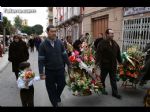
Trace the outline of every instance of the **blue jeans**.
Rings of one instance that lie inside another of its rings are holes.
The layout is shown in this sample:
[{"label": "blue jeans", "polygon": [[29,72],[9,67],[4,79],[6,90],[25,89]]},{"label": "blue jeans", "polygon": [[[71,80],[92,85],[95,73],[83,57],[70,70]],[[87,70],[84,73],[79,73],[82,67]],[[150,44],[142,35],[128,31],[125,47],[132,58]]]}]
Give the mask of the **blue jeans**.
[{"label": "blue jeans", "polygon": [[64,72],[65,74],[65,70],[63,67],[62,69],[56,70],[45,70],[46,80],[45,78],[46,87],[48,94],[50,100],[53,106],[56,107],[58,102],[61,102],[61,98],[60,97],[64,88],[66,84],[65,80],[65,76]]}]

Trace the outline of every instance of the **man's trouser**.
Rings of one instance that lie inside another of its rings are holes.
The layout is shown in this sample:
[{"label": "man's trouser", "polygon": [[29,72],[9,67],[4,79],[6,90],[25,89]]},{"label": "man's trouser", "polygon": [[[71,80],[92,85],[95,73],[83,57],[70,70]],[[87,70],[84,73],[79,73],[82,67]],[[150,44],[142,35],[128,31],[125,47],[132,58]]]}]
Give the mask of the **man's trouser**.
[{"label": "man's trouser", "polygon": [[109,73],[110,81],[112,89],[112,94],[117,95],[118,93],[117,86],[116,81],[117,83],[116,78],[116,74],[114,70],[107,68],[101,68],[101,79],[104,89],[105,87],[105,80],[107,76],[108,72]]},{"label": "man's trouser", "polygon": [[61,102],[61,98],[60,97],[65,86],[66,85],[64,71],[65,73],[65,69],[63,67],[62,69],[56,70],[45,70],[46,80],[45,78],[46,87],[48,94],[50,100],[53,106],[56,107],[58,102]]}]

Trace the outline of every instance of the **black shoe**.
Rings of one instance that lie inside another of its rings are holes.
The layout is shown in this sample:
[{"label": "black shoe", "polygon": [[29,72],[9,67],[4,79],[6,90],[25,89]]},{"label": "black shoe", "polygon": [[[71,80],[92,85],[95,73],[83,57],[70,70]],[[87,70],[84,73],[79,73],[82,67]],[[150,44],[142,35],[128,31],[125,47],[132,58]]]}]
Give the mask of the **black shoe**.
[{"label": "black shoe", "polygon": [[61,98],[59,98],[58,97],[57,102],[61,102]]},{"label": "black shoe", "polygon": [[108,93],[104,88],[102,91],[103,96],[104,95],[108,95]]},{"label": "black shoe", "polygon": [[139,86],[143,86],[148,83],[145,81],[141,81],[139,84]]},{"label": "black shoe", "polygon": [[118,99],[122,99],[122,97],[118,94],[112,94],[112,96]]}]

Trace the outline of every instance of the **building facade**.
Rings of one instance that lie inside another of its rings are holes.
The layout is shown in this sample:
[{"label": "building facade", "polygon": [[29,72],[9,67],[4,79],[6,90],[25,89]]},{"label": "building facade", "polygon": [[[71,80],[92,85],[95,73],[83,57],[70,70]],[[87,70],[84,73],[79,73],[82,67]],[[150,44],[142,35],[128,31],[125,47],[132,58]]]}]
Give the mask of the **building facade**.
[{"label": "building facade", "polygon": [[53,18],[53,24],[57,26],[58,30],[58,35],[60,38],[64,38],[68,35],[70,35],[73,37],[73,41],[77,39],[78,39],[81,34],[90,33],[91,37],[90,40],[91,42],[96,38],[98,37],[99,33],[103,33],[105,36],[105,31],[108,27],[114,30],[114,39],[119,45],[122,51],[126,51],[130,46],[135,45],[139,46],[140,49],[143,50],[148,42],[150,42],[150,7],[55,7],[55,9],[53,8],[54,17]]},{"label": "building facade", "polygon": [[53,22],[53,7],[48,7],[48,25],[52,24],[51,25],[54,23]]},{"label": "building facade", "polygon": [[67,35],[68,36],[71,36],[74,42],[77,38],[78,39],[82,32],[81,30],[83,29],[81,29],[82,23],[82,14],[83,10],[82,12],[83,9],[80,7],[55,7],[53,8],[54,18],[52,18],[56,21],[53,22],[54,24],[58,29],[57,34],[59,38],[61,38],[65,39]]},{"label": "building facade", "polygon": [[24,26],[28,26],[28,20],[26,19],[25,18],[22,22],[23,27]]},{"label": "building facade", "polygon": [[123,18],[124,16],[123,21],[123,49],[124,51],[129,47],[133,45],[139,46],[138,47],[142,50],[144,49],[146,44],[150,42],[150,7],[124,7]]},{"label": "building facade", "polygon": [[114,41],[115,39],[120,46],[122,45],[122,27],[123,15],[122,17],[123,12],[123,8],[121,7],[85,7],[84,11],[83,28],[83,34],[88,33],[90,33],[91,37],[91,41],[92,41],[96,38],[98,37],[99,33],[103,33],[104,36],[105,34],[105,32],[107,28],[110,28],[114,30]]}]

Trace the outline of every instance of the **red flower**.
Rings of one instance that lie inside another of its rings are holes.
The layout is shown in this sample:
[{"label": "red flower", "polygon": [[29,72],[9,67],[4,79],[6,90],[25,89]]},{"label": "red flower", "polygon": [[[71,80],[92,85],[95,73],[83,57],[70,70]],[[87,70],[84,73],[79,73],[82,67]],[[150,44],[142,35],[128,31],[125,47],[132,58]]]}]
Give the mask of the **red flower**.
[{"label": "red flower", "polygon": [[91,83],[95,84],[97,82],[94,80],[92,80]]},{"label": "red flower", "polygon": [[124,71],[122,70],[120,70],[120,75],[124,75]]},{"label": "red flower", "polygon": [[74,56],[70,56],[69,59],[71,62],[75,62],[76,61],[76,57]]},{"label": "red flower", "polygon": [[131,76],[131,74],[128,70],[126,73],[127,76]]},{"label": "red flower", "polygon": [[144,67],[143,64],[142,66],[140,66],[141,71]]},{"label": "red flower", "polygon": [[90,61],[93,61],[94,59],[92,55],[90,57]]}]

